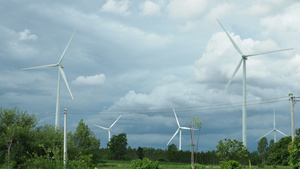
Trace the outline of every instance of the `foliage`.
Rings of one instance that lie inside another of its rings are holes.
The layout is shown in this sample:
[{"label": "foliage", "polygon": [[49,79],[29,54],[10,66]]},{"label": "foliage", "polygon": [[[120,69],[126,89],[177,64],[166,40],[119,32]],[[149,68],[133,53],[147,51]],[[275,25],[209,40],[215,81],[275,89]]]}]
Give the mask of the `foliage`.
[{"label": "foliage", "polygon": [[268,154],[267,153],[267,148],[268,144],[267,139],[266,137],[262,137],[258,143],[258,145],[257,149],[260,154],[262,158],[262,162],[263,164]]},{"label": "foliage", "polygon": [[237,161],[232,160],[228,161],[223,161],[220,166],[221,169],[241,169],[242,168],[241,164]]},{"label": "foliage", "polygon": [[35,151],[31,156],[31,158],[27,159],[24,166],[25,166],[33,168],[58,168],[63,165],[63,161],[62,159],[60,150],[57,148],[45,148],[43,144],[39,145],[39,147],[43,149],[44,153],[42,155],[38,155]]},{"label": "foliage", "polygon": [[80,155],[78,159],[76,160],[68,161],[67,168],[82,169],[92,169],[96,168],[95,164],[93,164],[92,160],[92,156],[94,155],[90,154],[88,155]]},{"label": "foliage", "polygon": [[224,141],[220,140],[218,145],[216,146],[217,148],[217,156],[223,161],[235,160],[241,162],[245,162],[246,158],[247,159],[249,152],[247,148],[240,142],[236,140],[233,140],[225,138]]},{"label": "foliage", "polygon": [[[204,169],[205,167],[203,165],[196,163],[194,163],[194,168],[195,169]],[[192,165],[189,165],[185,168],[190,169],[192,169],[193,168]]]},{"label": "foliage", "polygon": [[16,107],[10,109],[8,108],[3,110],[0,106],[0,130],[1,136],[0,134],[1,151],[4,151],[3,147],[6,147],[7,157],[7,162],[8,168],[12,168],[11,163],[15,166],[12,167],[16,168],[24,163],[28,157],[27,151],[32,152],[33,130],[33,129],[37,123],[37,120],[34,115],[30,115],[26,112],[22,112]]},{"label": "foliage", "polygon": [[261,164],[261,158],[258,152],[256,151],[254,151],[250,153],[248,157],[249,157],[249,161],[250,160],[252,165],[256,165]]},{"label": "foliage", "polygon": [[78,158],[78,154],[87,155],[88,155],[92,154],[91,159],[92,157],[93,163],[98,163],[100,159],[99,153],[100,151],[100,140],[96,138],[94,134],[83,121],[83,119],[81,119],[77,126],[76,130],[73,135],[71,134],[69,134],[70,138],[70,140],[68,144],[69,158],[71,160],[76,160],[74,159]]},{"label": "foliage", "polygon": [[137,160],[133,160],[131,163],[133,168],[136,169],[159,169],[159,162],[157,161],[153,162],[147,158],[143,158],[142,160],[138,159]]},{"label": "foliage", "polygon": [[177,151],[178,150],[176,145],[174,144],[172,144],[168,146],[168,150],[173,149],[171,150]]},{"label": "foliage", "polygon": [[289,155],[288,148],[289,143],[292,141],[291,136],[287,136],[289,137],[284,137],[279,140],[278,142],[274,143],[274,144],[270,149],[270,156],[269,154],[267,161],[268,159],[268,164],[275,165],[288,165],[288,159]]},{"label": "foliage", "polygon": [[298,129],[295,129],[295,133],[296,137],[300,137],[300,128],[296,128]]},{"label": "foliage", "polygon": [[194,131],[197,129],[199,129],[199,131],[197,139],[197,149],[198,151],[198,147],[200,132],[201,126],[201,122],[199,122],[199,119],[201,118],[193,118],[190,120],[190,124],[191,140],[191,165],[192,169],[194,169],[195,158],[194,153]]},{"label": "foliage", "polygon": [[289,147],[289,164],[294,167],[298,167],[299,169],[300,165],[300,141],[299,141],[295,139],[294,142],[291,143]]},{"label": "foliage", "polygon": [[114,135],[108,143],[108,147],[109,151],[110,159],[115,160],[123,160],[126,153],[127,141],[126,134],[124,133],[122,133],[116,136]]},{"label": "foliage", "polygon": [[143,148],[139,147],[138,147],[137,151],[138,159],[143,159],[144,157]]}]

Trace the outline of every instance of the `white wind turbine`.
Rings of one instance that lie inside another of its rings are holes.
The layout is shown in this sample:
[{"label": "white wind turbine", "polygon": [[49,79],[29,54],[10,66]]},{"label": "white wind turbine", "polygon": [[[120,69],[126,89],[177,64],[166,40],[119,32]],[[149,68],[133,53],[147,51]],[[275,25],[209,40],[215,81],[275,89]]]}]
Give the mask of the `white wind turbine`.
[{"label": "white wind turbine", "polygon": [[120,115],[114,123],[108,128],[93,124],[95,126],[103,129],[108,131],[108,141],[110,141],[111,137],[111,132],[110,134],[111,130],[111,129],[120,118],[122,115]]},{"label": "white wind turbine", "polygon": [[181,127],[176,114],[175,110],[173,108],[173,110],[175,117],[178,127],[178,128],[167,144],[168,146],[169,144],[176,135],[179,131],[179,150],[181,150],[181,133],[182,129],[190,130],[190,128],[186,127]]},{"label": "white wind turbine", "polygon": [[275,123],[275,110],[274,108],[273,122],[273,129],[258,139],[255,141],[257,141],[266,136],[273,132],[274,132],[274,143],[276,143],[276,132],[278,132],[283,135],[286,136],[288,136],[286,134],[277,129],[276,130]]},{"label": "white wind turbine", "polygon": [[234,47],[238,52],[241,56],[241,60],[239,62],[225,88],[225,93],[227,89],[235,75],[239,69],[243,61],[243,96],[242,121],[242,138],[243,144],[246,148],[247,146],[247,136],[246,129],[247,123],[246,119],[247,115],[246,110],[246,61],[248,58],[249,57],[259,55],[267,54],[272,53],[289,50],[292,50],[292,48],[279,50],[269,51],[258,53],[248,54],[244,54],[231,37],[220,22],[221,21],[217,20],[220,25],[224,31]]},{"label": "white wind turbine", "polygon": [[59,117],[60,99],[60,93],[61,75],[66,85],[71,96],[72,100],[74,100],[73,96],[68,84],[67,79],[63,70],[64,66],[61,63],[67,50],[74,35],[76,31],[76,29],[75,29],[68,43],[61,56],[59,61],[55,64],[51,64],[47,65],[32,67],[22,69],[25,70],[30,69],[34,69],[47,68],[58,67],[58,83],[57,94],[56,111],[55,125],[55,129],[58,129],[59,125]]}]

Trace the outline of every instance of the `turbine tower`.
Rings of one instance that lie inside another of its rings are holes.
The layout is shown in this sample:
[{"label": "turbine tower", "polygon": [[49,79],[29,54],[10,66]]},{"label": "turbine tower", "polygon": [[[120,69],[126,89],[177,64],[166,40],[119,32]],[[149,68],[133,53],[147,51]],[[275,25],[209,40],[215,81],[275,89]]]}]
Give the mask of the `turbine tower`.
[{"label": "turbine tower", "polygon": [[274,143],[276,143],[276,132],[278,132],[283,135],[286,136],[288,136],[286,134],[277,129],[276,130],[275,123],[275,110],[274,108],[273,117],[273,129],[258,139],[255,141],[257,141],[266,136],[273,132],[274,132]]},{"label": "turbine tower", "polygon": [[173,110],[175,117],[178,127],[178,128],[167,144],[168,146],[169,144],[179,131],[179,150],[181,150],[181,135],[182,129],[189,130],[191,129],[187,127],[181,127],[179,122],[175,111],[173,107]]},{"label": "turbine tower", "polygon": [[111,130],[111,129],[120,118],[122,115],[120,115],[114,123],[108,128],[104,127],[94,124],[93,125],[97,127],[101,128],[108,131],[108,141],[110,141],[111,137],[111,132],[110,134]]},{"label": "turbine tower", "polygon": [[243,61],[243,98],[242,117],[242,138],[243,144],[246,148],[247,146],[247,130],[246,132],[247,125],[246,116],[247,118],[246,105],[246,61],[248,58],[249,57],[259,55],[267,54],[272,53],[289,50],[292,50],[292,48],[286,49],[276,50],[263,52],[259,53],[249,54],[244,54],[231,37],[220,22],[221,21],[217,20],[220,25],[224,31],[234,47],[238,52],[241,56],[241,60],[239,62],[232,75],[225,88],[225,93],[227,89],[235,75],[239,69]]},{"label": "turbine tower", "polygon": [[68,84],[67,79],[63,70],[64,66],[61,63],[69,46],[72,39],[76,31],[76,29],[75,29],[68,43],[61,56],[59,60],[56,64],[52,64],[40,66],[25,68],[22,70],[34,69],[47,68],[58,67],[58,82],[57,95],[56,110],[55,125],[55,129],[57,130],[59,126],[59,117],[60,99],[60,89],[61,77],[62,77],[66,85],[72,99],[73,101],[74,99],[74,98]]}]

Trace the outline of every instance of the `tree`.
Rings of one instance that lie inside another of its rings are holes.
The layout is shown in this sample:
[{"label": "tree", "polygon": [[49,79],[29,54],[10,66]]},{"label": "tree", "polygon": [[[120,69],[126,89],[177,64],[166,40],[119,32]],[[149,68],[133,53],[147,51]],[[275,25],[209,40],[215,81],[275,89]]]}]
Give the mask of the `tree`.
[{"label": "tree", "polygon": [[241,162],[246,162],[246,158],[248,157],[249,152],[247,148],[243,145],[243,143],[236,140],[233,140],[225,138],[224,141],[220,140],[218,145],[216,146],[217,148],[217,156],[223,161],[235,160]]},{"label": "tree", "polygon": [[265,137],[261,138],[258,144],[258,145],[257,149],[260,154],[262,158],[262,163],[266,162],[265,161],[266,156],[267,158],[267,148],[268,144],[267,139],[268,138]]},{"label": "tree", "polygon": [[142,160],[144,158],[144,154],[143,149],[144,148],[138,147],[137,151],[138,159]]},{"label": "tree", "polygon": [[178,162],[178,152],[177,148],[175,144],[172,144],[168,146],[167,155],[169,161],[174,162]]},{"label": "tree", "polygon": [[300,166],[300,140],[298,136],[297,139],[293,140],[295,141],[291,143],[289,147],[289,162],[290,166],[293,166],[295,168],[299,168]]},{"label": "tree", "polygon": [[[199,122],[199,119],[201,118],[193,118],[190,120],[190,124],[191,140],[191,165],[192,169],[194,169],[194,161],[195,163],[194,157],[195,159],[194,154],[194,131],[197,129],[199,129],[199,131],[197,139],[197,148],[198,150],[199,136],[200,136],[201,122]],[[197,157],[196,158],[197,160]]]},{"label": "tree", "polygon": [[[83,155],[88,155],[93,154],[92,159],[94,163],[98,163],[100,159],[100,139],[96,139],[96,138],[94,134],[83,121],[83,119],[82,118],[78,124],[78,125],[74,134],[70,134],[70,144],[67,146],[69,147],[68,151],[73,151],[73,153],[68,153],[69,155],[69,159],[71,158],[72,159],[77,158],[79,157],[74,157],[74,155],[79,155],[80,152],[82,156]],[[71,156],[72,154],[73,154],[73,157]],[[77,154],[76,152],[77,150]]]},{"label": "tree", "polygon": [[[16,162],[16,167],[26,160],[26,158],[27,157],[23,157],[25,153],[25,156],[26,156],[26,149],[27,151],[29,146],[27,146],[32,138],[30,137],[32,130],[35,126],[37,124],[37,120],[34,115],[35,114],[30,115],[26,112],[24,112],[20,111],[17,107],[15,107],[11,109],[7,108],[8,109],[2,109],[0,106],[0,129],[1,137],[0,135],[1,143],[4,143],[7,149],[7,158],[8,168],[10,169],[11,167],[11,161],[12,153],[11,151],[13,147],[15,152],[14,156],[15,164]],[[25,138],[24,137],[28,138],[28,142]],[[21,154],[22,156],[21,158],[20,156]]]},{"label": "tree", "polygon": [[298,128],[296,129],[295,130],[296,137],[300,137],[300,128]]},{"label": "tree", "polygon": [[124,159],[124,155],[126,154],[127,141],[126,134],[124,133],[122,133],[116,136],[114,135],[108,143],[107,145],[109,149],[110,158],[113,160],[120,160]]},{"label": "tree", "polygon": [[289,155],[288,148],[289,143],[292,141],[291,136],[287,136],[289,137],[284,137],[282,138],[277,142],[270,148],[270,154],[267,159],[269,164],[274,165],[288,165],[288,159]]}]

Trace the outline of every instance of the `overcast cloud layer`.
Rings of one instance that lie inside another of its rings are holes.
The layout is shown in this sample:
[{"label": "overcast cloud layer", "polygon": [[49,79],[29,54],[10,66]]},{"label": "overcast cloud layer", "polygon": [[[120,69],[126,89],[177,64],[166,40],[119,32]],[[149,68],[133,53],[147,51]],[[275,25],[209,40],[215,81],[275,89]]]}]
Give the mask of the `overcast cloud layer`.
[{"label": "overcast cloud layer", "polygon": [[[226,85],[240,59],[239,55],[216,20],[219,20],[244,53],[251,53],[288,48],[295,48],[290,51],[250,57],[247,61],[247,120],[248,146],[251,151],[256,150],[257,144],[255,140],[273,128],[273,110],[276,110],[276,128],[291,136],[291,111],[288,93],[293,92],[296,97],[300,95],[300,52],[299,48],[300,26],[300,2],[293,0],[268,0],[235,2],[237,1],[179,0],[158,0],[136,1],[129,0],[73,1],[63,2],[54,0],[47,2],[34,0],[26,1],[1,1],[0,10],[1,19],[0,24],[0,98],[2,107],[18,106],[22,110],[35,113],[41,121],[40,125],[47,124],[54,125],[58,68],[29,70],[21,70],[23,68],[57,63],[75,29],[77,30],[62,62],[74,99],[72,100],[63,80],[61,86],[60,126],[63,126],[63,109],[68,108],[68,131],[74,131],[81,118],[89,126],[101,141],[101,147],[106,147],[107,139],[107,131],[94,127],[92,124],[108,127],[116,120],[119,115],[123,115],[112,129],[112,134],[127,133],[129,147],[143,146],[166,149],[169,140],[177,129],[177,126],[172,109],[175,109],[181,125],[187,127],[191,118],[200,116],[202,124],[199,149],[204,151],[215,150],[219,140],[226,138],[242,140],[242,68],[237,73],[226,93],[224,91]],[[183,131],[182,148],[188,151],[190,142],[189,131]],[[295,104],[295,127],[300,128],[299,105]],[[170,143],[178,145],[178,136]],[[268,140],[272,139],[274,135],[268,135]],[[277,133],[277,141],[282,136]]]}]

